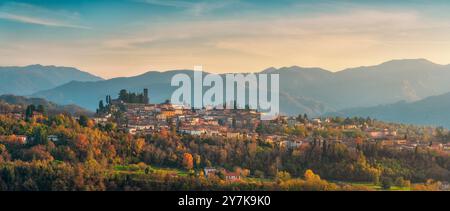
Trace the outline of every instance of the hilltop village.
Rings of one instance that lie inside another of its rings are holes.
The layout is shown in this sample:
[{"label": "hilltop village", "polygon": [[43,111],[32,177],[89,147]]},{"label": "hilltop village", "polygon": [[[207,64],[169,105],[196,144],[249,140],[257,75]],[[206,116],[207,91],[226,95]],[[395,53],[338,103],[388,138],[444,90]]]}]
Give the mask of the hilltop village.
[{"label": "hilltop village", "polygon": [[[133,93],[123,89],[115,100],[110,96],[100,101],[95,115],[75,114],[57,111],[47,106],[28,104],[11,104],[0,101],[0,175],[8,175],[0,179],[0,190],[132,190],[206,190],[241,190],[403,190],[449,190],[449,147],[450,133],[445,128],[388,123],[367,118],[345,118],[335,117],[311,118],[304,114],[294,117],[281,115],[272,120],[261,120],[262,113],[256,110],[235,108],[226,110],[208,108],[196,109],[173,105],[169,101],[159,104],[151,104],[147,88],[141,93]],[[29,172],[18,177],[14,175],[25,170]],[[330,183],[325,180],[336,181]]]},{"label": "hilltop village", "polygon": [[375,143],[381,146],[403,150],[414,150],[418,147],[446,153],[450,153],[450,144],[446,141],[445,130],[441,128],[424,127],[419,130],[400,124],[388,124],[367,118],[342,118],[338,117],[320,118],[309,118],[306,114],[293,117],[279,115],[275,120],[261,120],[259,111],[251,109],[238,109],[236,105],[234,109],[221,109],[207,108],[197,109],[174,105],[169,101],[159,104],[149,104],[148,89],[144,89],[141,94],[130,93],[122,89],[117,99],[113,99],[109,96],[106,97],[106,104],[100,101],[97,116],[93,119],[97,124],[104,125],[112,122],[116,124],[118,128],[131,134],[141,136],[149,135],[163,131],[172,131],[182,135],[187,135],[205,137],[219,137],[231,139],[244,139],[261,140],[265,143],[293,149],[312,144],[320,144],[334,142],[343,143],[350,147],[356,147],[360,144],[368,142]]}]

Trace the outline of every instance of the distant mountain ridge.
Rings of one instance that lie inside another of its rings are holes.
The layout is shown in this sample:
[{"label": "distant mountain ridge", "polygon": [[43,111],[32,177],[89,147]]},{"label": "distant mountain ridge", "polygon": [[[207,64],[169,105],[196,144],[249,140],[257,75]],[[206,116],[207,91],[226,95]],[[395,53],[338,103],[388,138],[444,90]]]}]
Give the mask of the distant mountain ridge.
[{"label": "distant mountain ridge", "polygon": [[282,92],[286,92],[292,95],[315,100],[328,108],[327,110],[339,110],[347,108],[372,106],[393,103],[403,100],[408,101],[413,101],[422,99],[431,96],[443,94],[450,91],[450,66],[435,64],[424,59],[410,59],[406,60],[393,60],[379,65],[345,69],[345,70],[333,73],[319,68],[302,68],[294,66],[289,68],[271,69],[270,73],[280,73],[280,88]]},{"label": "distant mountain ridge", "polygon": [[15,66],[7,67],[0,67],[0,94],[30,95],[35,92],[54,88],[58,86],[62,85],[71,81],[98,81],[103,79],[86,72],[81,71],[77,69],[69,67],[46,66],[38,65],[28,65],[30,66],[19,67]]},{"label": "distant mountain ridge", "polygon": [[[304,68],[296,66],[279,68],[269,68],[259,73],[280,73],[280,104],[282,113],[292,115],[303,113],[316,116],[349,108],[360,107],[367,107],[398,102],[403,100],[409,102],[422,99],[431,96],[438,95],[450,92],[450,66],[436,64],[424,59],[409,59],[405,60],[393,60],[378,65],[346,69],[338,72],[332,72],[319,68]],[[124,77],[101,81],[89,82],[80,82],[74,81],[49,90],[36,92],[33,96],[42,97],[61,104],[76,104],[94,110],[100,100],[106,95],[116,96],[120,89],[127,89],[133,91],[140,91],[144,88],[149,88],[151,102],[157,103],[169,99],[175,87],[170,87],[170,81],[173,75],[180,73],[192,74],[192,70],[176,70],[174,71],[159,72],[153,71],[129,78]]]},{"label": "distant mountain ridge", "polygon": [[375,106],[373,107],[355,108],[345,109],[341,111],[329,114],[335,116],[354,116],[365,117],[369,116],[377,119],[386,121],[407,123],[414,124],[438,126],[443,126],[450,129],[450,92],[445,94],[437,96],[433,96],[414,102],[409,102],[403,101],[392,104]]},{"label": "distant mountain ridge", "polygon": [[92,115],[93,113],[87,110],[76,105],[59,105],[41,98],[29,98],[21,96],[9,95],[0,95],[0,104],[5,103],[13,105],[20,105],[24,107],[28,106],[29,105],[42,105],[46,108],[48,112],[53,114],[60,113],[69,113],[73,115],[81,115],[79,114],[88,115]]}]

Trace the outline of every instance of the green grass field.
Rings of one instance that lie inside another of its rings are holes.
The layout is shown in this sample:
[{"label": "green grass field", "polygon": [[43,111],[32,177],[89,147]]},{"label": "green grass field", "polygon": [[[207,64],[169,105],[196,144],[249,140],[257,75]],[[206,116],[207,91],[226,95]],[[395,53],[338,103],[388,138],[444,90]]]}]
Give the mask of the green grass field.
[{"label": "green grass field", "polygon": [[[152,174],[173,175],[180,176],[184,177],[189,175],[189,172],[181,169],[165,167],[148,166],[144,165],[130,164],[132,165],[118,165],[114,166],[113,171],[115,173],[120,174],[143,175],[148,167]],[[342,184],[346,184],[357,187],[366,187],[371,190],[380,191],[410,191],[410,187],[391,186],[391,188],[387,190],[383,189],[380,185],[376,185],[372,183],[368,182],[354,182],[332,181],[328,181],[331,183]],[[269,178],[261,178],[247,177],[242,180],[252,183],[269,182],[274,182],[274,180]]]},{"label": "green grass field", "polygon": [[345,182],[343,183],[349,184],[353,186],[364,186],[374,190],[383,191],[410,191],[410,189],[409,187],[391,186],[391,188],[386,190],[383,189],[380,185],[376,185],[372,183],[368,182],[356,182],[350,183],[352,182]]},{"label": "green grass field", "polygon": [[[146,167],[137,165],[118,165],[114,166],[114,172],[124,174],[145,174],[145,171]],[[160,174],[168,174],[180,176],[188,176],[188,172],[180,169],[173,168],[149,166],[150,170],[151,173]]]},{"label": "green grass field", "polygon": [[245,177],[247,178],[244,178],[245,181],[250,182],[273,182],[273,179],[263,178]]}]

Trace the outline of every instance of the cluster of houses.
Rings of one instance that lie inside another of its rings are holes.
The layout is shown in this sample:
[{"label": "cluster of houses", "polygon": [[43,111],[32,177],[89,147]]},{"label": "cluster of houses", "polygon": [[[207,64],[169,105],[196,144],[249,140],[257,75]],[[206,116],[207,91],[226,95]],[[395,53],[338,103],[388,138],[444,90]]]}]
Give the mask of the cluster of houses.
[{"label": "cluster of houses", "polygon": [[220,175],[221,173],[226,181],[234,182],[238,182],[242,179],[241,174],[240,174],[236,172],[229,172],[224,169],[219,169],[212,167],[208,167],[204,168],[204,174],[206,178],[217,177]]},{"label": "cluster of houses", "polygon": [[[186,108],[182,106],[173,105],[168,101],[161,104],[148,104],[128,103],[118,100],[113,100],[111,108],[113,112],[121,109],[122,116],[113,120],[124,130],[131,134],[140,134],[142,135],[155,133],[165,129],[167,130],[175,128],[178,133],[190,135],[216,137],[239,138],[257,138],[258,134],[254,131],[260,122],[260,113],[255,110],[245,109],[230,109],[232,110],[207,108],[199,109]],[[111,119],[111,113],[107,113],[93,119],[97,123],[104,123]]]},{"label": "cluster of houses", "polygon": [[[0,137],[0,141],[12,142],[22,144],[27,144],[29,140],[30,141],[33,141],[34,137],[28,137],[25,135],[16,135],[12,134],[14,135],[1,135]],[[56,135],[48,135],[47,138],[48,141],[55,142],[59,142],[60,140],[58,136]]]},{"label": "cluster of houses", "polygon": [[176,121],[177,123],[177,129],[179,133],[193,135],[211,136],[209,137],[219,136],[229,138],[250,138],[255,137],[256,139],[258,135],[255,131],[260,121],[259,113],[253,110],[211,110],[204,109],[200,110],[185,110],[182,115],[178,116]]},{"label": "cluster of houses", "polygon": [[450,144],[448,143],[446,144],[438,142],[426,142],[414,139],[409,139],[403,135],[398,135],[397,131],[385,129],[379,130],[375,130],[371,129],[365,131],[371,140],[379,142],[382,146],[395,148],[400,149],[414,150],[418,147],[422,148],[426,148],[438,151],[450,152]]},{"label": "cluster of houses", "polygon": [[348,146],[354,147],[359,143],[366,142],[379,143],[381,146],[393,148],[401,150],[413,150],[419,147],[443,152],[450,153],[450,143],[445,143],[425,141],[415,138],[408,138],[402,133],[400,134],[396,129],[380,128],[374,127],[367,124],[355,125],[357,124],[346,124],[333,122],[330,118],[316,118],[306,121],[299,121],[294,117],[281,116],[274,121],[266,122],[260,122],[263,124],[269,124],[281,126],[294,127],[300,126],[312,130],[314,129],[319,130],[332,129],[342,131],[359,131],[363,134],[363,138],[359,138],[327,137],[329,138],[307,136],[302,138],[293,135],[289,135],[281,133],[277,134],[261,135],[260,138],[268,143],[277,144],[282,147],[293,149],[316,142],[320,145],[323,141],[344,143]]},{"label": "cluster of houses", "polygon": [[[316,142],[340,142],[350,146],[355,146],[358,142],[365,141],[377,142],[386,147],[413,150],[419,147],[450,153],[450,143],[432,142],[408,138],[403,134],[394,129],[378,128],[364,124],[359,125],[338,123],[329,118],[298,119],[294,117],[282,116],[270,121],[261,120],[261,113],[255,110],[247,109],[215,109],[211,108],[195,109],[174,105],[168,101],[161,104],[137,103],[129,103],[116,99],[110,101],[109,111],[97,116],[93,119],[98,125],[113,121],[122,129],[133,135],[137,134],[142,135],[157,133],[163,130],[175,130],[180,134],[207,137],[219,137],[241,139],[258,139],[282,147],[293,149]],[[326,138],[312,136],[311,134],[306,137],[286,134],[282,132],[262,133],[256,129],[261,126],[266,128],[287,127],[303,127],[309,130],[321,130],[332,129],[342,131],[361,131],[364,135],[363,141],[355,138],[331,137]],[[8,111],[3,114],[15,119],[24,119],[24,113]],[[17,134],[12,138],[20,143],[25,143],[32,138],[21,134]],[[56,135],[50,134],[47,141],[58,142],[60,138]],[[34,111],[33,118],[38,120],[45,117],[41,113]],[[5,140],[9,137],[0,137]],[[119,112],[120,116],[116,117]]]},{"label": "cluster of houses", "polygon": [[364,141],[378,142],[383,146],[401,149],[414,149],[417,147],[425,147],[437,150],[450,152],[450,144],[422,142],[415,140],[409,140],[403,135],[399,135],[396,130],[384,128],[376,128],[370,127],[366,124],[359,125],[351,124],[345,124],[333,122],[330,118],[315,118],[306,120],[300,120],[294,117],[282,116],[270,121],[264,121],[260,119],[261,115],[258,111],[249,109],[215,109],[211,108],[195,109],[174,105],[167,101],[161,104],[137,103],[128,103],[117,99],[111,101],[110,112],[104,114],[94,119],[98,123],[104,123],[112,119],[112,113],[121,110],[121,117],[114,119],[121,129],[125,130],[131,134],[145,135],[159,132],[162,130],[176,130],[179,134],[183,134],[206,137],[218,137],[248,139],[259,139],[278,146],[293,149],[310,144],[315,141],[321,142],[326,141],[340,142],[350,146],[355,146],[358,140],[354,138],[347,138],[337,137],[324,139],[320,137],[300,137],[281,133],[263,134],[257,132],[257,128],[261,125],[268,127],[297,127],[302,126],[306,128],[319,130],[332,129],[344,131],[358,130],[365,134]]},{"label": "cluster of houses", "polygon": [[27,136],[23,135],[1,135],[0,138],[1,141],[6,142],[12,142],[22,144],[26,144],[28,139],[27,140]]}]

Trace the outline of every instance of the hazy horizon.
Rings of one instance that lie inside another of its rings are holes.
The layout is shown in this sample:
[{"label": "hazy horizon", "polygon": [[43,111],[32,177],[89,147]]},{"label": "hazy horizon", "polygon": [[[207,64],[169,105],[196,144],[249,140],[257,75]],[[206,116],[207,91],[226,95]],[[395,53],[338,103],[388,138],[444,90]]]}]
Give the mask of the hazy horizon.
[{"label": "hazy horizon", "polygon": [[297,1],[291,0],[271,1],[239,0],[217,1],[195,0],[150,0],[74,1],[4,0],[0,4],[0,66],[22,66],[37,64],[75,67],[105,78],[132,76],[155,70],[162,71],[178,69],[190,69],[201,64],[205,70],[218,73],[233,72],[256,72],[271,67],[299,66],[304,67],[318,67],[335,72],[346,68],[380,64],[393,59],[414,58],[424,58],[439,64],[447,64],[450,53],[450,22],[449,5],[444,1],[431,1],[414,0],[403,2],[380,1],[376,2],[344,1]]}]

